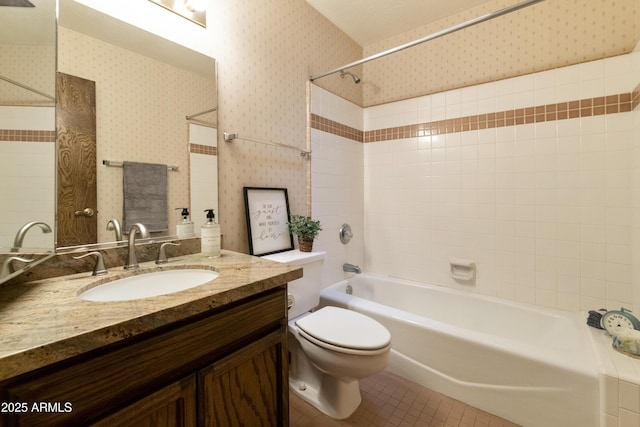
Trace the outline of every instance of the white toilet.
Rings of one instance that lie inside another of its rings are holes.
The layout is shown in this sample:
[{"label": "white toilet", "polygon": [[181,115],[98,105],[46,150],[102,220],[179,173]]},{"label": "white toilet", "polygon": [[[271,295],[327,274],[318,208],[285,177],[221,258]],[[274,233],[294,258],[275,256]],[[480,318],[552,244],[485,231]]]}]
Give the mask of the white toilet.
[{"label": "white toilet", "polygon": [[288,284],[289,301],[289,349],[291,356],[289,383],[291,391],[330,417],[337,419],[347,418],[356,410],[361,401],[358,379],[369,376],[381,371],[386,367],[391,345],[390,333],[385,327],[375,320],[357,312],[341,308],[327,306],[314,311],[310,311],[318,306],[320,298],[322,267],[326,252],[314,252],[306,253],[295,250],[266,256],[262,258],[293,265],[297,265],[303,268],[304,277]]}]

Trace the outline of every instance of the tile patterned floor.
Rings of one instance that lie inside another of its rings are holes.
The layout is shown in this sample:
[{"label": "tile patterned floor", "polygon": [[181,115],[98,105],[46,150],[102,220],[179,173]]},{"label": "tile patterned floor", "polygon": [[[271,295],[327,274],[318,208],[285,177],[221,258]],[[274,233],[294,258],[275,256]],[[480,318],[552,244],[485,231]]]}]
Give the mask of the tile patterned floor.
[{"label": "tile patterned floor", "polygon": [[290,427],[408,427],[412,426],[427,427],[519,427],[515,424],[418,385],[388,372],[384,372],[362,380],[360,384],[363,401],[354,414],[347,419],[338,421],[326,416],[290,392]]}]

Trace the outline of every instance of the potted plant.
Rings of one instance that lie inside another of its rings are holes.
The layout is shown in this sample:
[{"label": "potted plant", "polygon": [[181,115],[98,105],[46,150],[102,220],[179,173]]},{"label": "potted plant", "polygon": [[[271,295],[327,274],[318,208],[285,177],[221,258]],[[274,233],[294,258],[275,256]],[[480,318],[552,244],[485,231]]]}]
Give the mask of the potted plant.
[{"label": "potted plant", "polygon": [[314,220],[310,217],[299,215],[291,215],[288,224],[290,232],[298,236],[299,249],[303,252],[312,252],[313,241],[322,229],[319,220]]}]

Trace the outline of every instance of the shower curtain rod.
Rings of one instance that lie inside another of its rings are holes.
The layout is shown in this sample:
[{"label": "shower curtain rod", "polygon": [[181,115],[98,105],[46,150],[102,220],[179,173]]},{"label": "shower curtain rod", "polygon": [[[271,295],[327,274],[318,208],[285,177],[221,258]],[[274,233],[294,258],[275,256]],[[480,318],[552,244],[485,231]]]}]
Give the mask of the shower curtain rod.
[{"label": "shower curtain rod", "polygon": [[345,70],[397,52],[414,46],[443,36],[466,28],[516,11],[541,2],[545,0],[528,0],[521,3],[493,12],[484,15],[450,27],[446,29],[436,32],[419,39],[407,43],[370,56],[354,62],[347,64],[324,73],[308,77],[311,82],[317,79],[336,73],[341,72]]},{"label": "shower curtain rod", "polygon": [[55,102],[55,98],[45,93],[21,83],[7,77],[0,75],[0,79],[17,86],[37,94]]}]

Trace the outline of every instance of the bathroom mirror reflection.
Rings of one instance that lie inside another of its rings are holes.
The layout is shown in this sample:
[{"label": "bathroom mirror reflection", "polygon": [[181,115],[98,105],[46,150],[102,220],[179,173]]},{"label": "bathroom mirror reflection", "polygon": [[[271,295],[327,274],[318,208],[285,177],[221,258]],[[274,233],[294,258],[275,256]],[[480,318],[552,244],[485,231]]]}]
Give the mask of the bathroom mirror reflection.
[{"label": "bathroom mirror reflection", "polygon": [[[79,243],[83,247],[94,245],[101,247],[113,246],[117,235],[106,226],[110,219],[122,219],[122,168],[102,166],[102,160],[160,163],[178,166],[168,181],[168,224],[167,231],[153,234],[172,238],[180,215],[173,207],[191,206],[197,228],[198,214],[207,207],[217,209],[217,104],[215,60],[100,13],[75,1],[30,0],[35,7],[0,7],[0,77],[0,101],[0,198],[3,207],[0,219],[0,263],[4,267],[8,258],[18,257],[32,262],[16,260],[9,263],[11,277],[47,258],[54,249],[73,249],[72,242],[56,246],[57,216],[56,205],[57,191],[78,192],[76,187],[56,186],[57,171],[56,152],[56,58],[60,72],[95,83],[95,121],[96,125],[95,164],[95,207],[91,208],[95,222],[95,238]],[[65,172],[71,176],[85,168],[65,163]],[[74,210],[82,221],[89,206],[82,205]],[[56,8],[59,4],[60,26],[56,25]],[[56,43],[56,30],[62,38]],[[111,74],[121,80],[109,79]]]},{"label": "bathroom mirror reflection", "polygon": [[[167,165],[166,181],[167,185],[165,226],[157,227],[150,237],[166,237],[176,235],[176,224],[181,218],[179,208],[190,207],[194,220],[206,208],[217,209],[217,173],[216,142],[217,132],[215,59],[207,56],[118,20],[74,1],[60,0],[58,32],[58,106],[57,110],[58,142],[57,249],[111,243],[125,237],[128,230],[122,227],[123,237],[117,233],[119,227],[107,226],[113,219],[123,226],[123,162],[134,162]],[[79,114],[75,105],[70,114],[82,130],[69,125],[64,96],[86,100],[84,111]],[[84,126],[93,120],[93,130]],[[95,156],[95,162],[85,159]]]},{"label": "bathroom mirror reflection", "polygon": [[0,201],[2,208],[0,219],[0,253],[16,254],[25,250],[31,253],[51,252],[54,248],[55,188],[55,98],[56,30],[56,2],[49,0],[30,0],[34,7],[0,6]]}]

